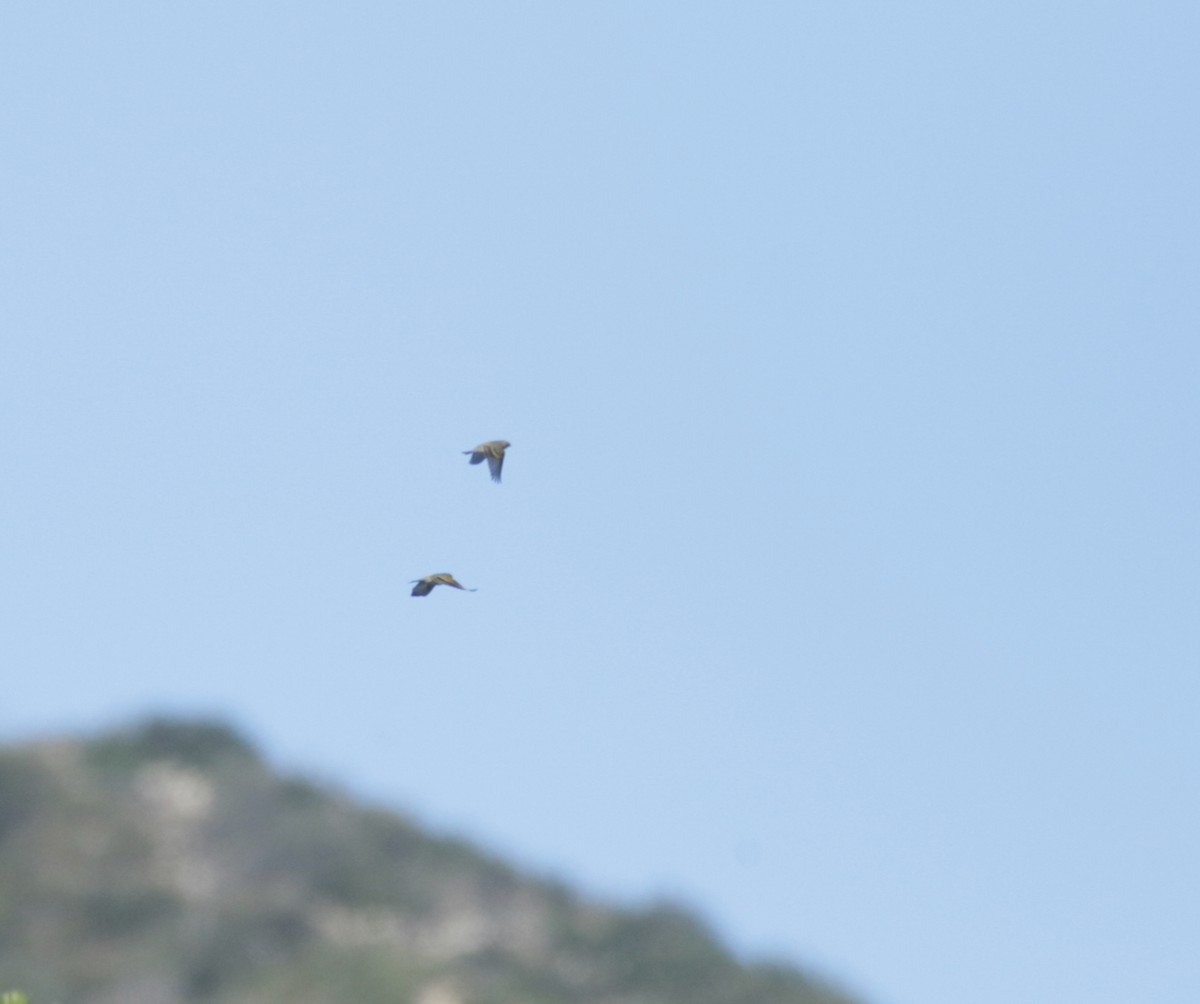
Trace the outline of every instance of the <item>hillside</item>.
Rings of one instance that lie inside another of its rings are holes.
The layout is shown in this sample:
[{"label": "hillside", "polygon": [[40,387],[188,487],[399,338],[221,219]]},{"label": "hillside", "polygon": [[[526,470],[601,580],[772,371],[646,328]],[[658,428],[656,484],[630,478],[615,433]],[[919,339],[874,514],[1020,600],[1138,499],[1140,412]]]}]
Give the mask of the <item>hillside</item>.
[{"label": "hillside", "polygon": [[0,990],[23,988],[33,1004],[258,1004],[344,1001],[371,1004],[848,1004],[848,998],[789,967],[741,964],[694,917],[677,908],[620,909],[580,896],[562,885],[527,876],[462,841],[432,835],[400,815],[358,806],[342,794],[275,773],[244,739],[220,723],[156,721],[90,740],[41,742],[0,751]]}]

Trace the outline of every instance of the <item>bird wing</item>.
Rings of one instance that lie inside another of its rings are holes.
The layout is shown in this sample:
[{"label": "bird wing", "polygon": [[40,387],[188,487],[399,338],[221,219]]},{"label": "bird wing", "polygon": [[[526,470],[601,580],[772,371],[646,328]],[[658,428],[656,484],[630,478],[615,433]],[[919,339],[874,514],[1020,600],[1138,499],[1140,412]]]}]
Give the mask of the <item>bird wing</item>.
[{"label": "bird wing", "polygon": [[466,454],[470,454],[471,458],[469,462],[472,465],[476,465],[482,463],[485,458],[483,453],[476,451],[462,451]]},{"label": "bird wing", "polygon": [[434,583],[424,579],[417,581],[411,593],[412,596],[426,596],[431,592],[434,587]]},{"label": "bird wing", "polygon": [[504,454],[502,450],[497,453],[488,455],[488,461],[491,479],[496,482],[501,482],[501,473],[504,460]]}]

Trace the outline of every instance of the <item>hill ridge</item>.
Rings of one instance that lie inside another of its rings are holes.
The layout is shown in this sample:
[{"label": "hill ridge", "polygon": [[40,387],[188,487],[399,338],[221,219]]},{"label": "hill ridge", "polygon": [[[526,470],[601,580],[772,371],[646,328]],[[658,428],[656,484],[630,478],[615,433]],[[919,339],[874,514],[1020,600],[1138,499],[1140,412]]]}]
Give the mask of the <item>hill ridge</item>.
[{"label": "hill ridge", "polygon": [[221,721],[158,718],[87,739],[53,738],[4,747],[0,752],[0,968],[5,985],[23,988],[33,1004],[255,1004],[343,999],[442,1004],[851,1004],[850,998],[793,966],[739,961],[686,909],[663,903],[641,908],[617,907],[514,867],[463,839],[433,834],[399,812],[364,806],[343,791],[275,771],[246,739]]}]

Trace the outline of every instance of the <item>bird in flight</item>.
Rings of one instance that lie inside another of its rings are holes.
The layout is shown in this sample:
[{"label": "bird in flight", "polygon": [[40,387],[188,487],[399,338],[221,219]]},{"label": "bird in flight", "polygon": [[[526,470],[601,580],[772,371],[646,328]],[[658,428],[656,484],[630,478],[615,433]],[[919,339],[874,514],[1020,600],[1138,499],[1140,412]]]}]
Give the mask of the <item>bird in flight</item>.
[{"label": "bird in flight", "polygon": [[483,443],[470,450],[462,452],[471,456],[469,463],[473,465],[480,464],[486,459],[488,463],[492,481],[499,483],[501,479],[501,472],[504,460],[504,451],[511,445],[508,441],[496,440]]},{"label": "bird in flight", "polygon": [[450,573],[439,573],[430,575],[418,580],[412,580],[415,584],[411,596],[419,597],[428,596],[437,585],[447,585],[460,590],[469,591],[478,591],[462,586]]}]

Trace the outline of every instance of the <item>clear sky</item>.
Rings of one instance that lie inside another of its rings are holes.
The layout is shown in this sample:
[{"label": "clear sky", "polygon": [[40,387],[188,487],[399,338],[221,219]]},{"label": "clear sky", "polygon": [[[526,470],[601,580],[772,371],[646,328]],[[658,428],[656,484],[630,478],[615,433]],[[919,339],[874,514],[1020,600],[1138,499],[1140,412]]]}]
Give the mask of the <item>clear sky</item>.
[{"label": "clear sky", "polygon": [[[120,2],[5,5],[0,13],[0,500],[2,739],[107,726],[150,711],[226,714],[287,769],[303,769],[604,895],[632,902],[666,894],[695,906],[740,950],[811,963],[878,1004],[1200,1001],[1200,476],[1199,6],[1182,2],[520,2]],[[459,452],[493,437],[513,442],[501,487]],[[480,591],[410,598],[408,580],[442,570]]]}]

